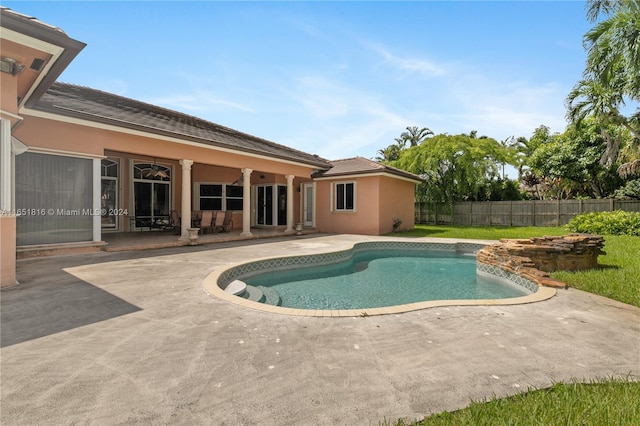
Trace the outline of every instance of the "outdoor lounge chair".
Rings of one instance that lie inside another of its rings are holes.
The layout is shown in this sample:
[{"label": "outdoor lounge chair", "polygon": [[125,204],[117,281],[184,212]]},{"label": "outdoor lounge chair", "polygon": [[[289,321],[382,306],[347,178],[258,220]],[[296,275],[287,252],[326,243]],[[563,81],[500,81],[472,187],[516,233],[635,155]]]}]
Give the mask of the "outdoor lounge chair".
[{"label": "outdoor lounge chair", "polygon": [[219,230],[222,232],[226,232],[226,230],[224,226],[225,220],[225,211],[218,211],[215,218],[214,228],[214,232],[218,232]]},{"label": "outdoor lounge chair", "polygon": [[202,234],[204,234],[208,231],[210,230],[214,230],[213,223],[213,211],[208,210],[204,210],[203,212],[202,210],[202,215],[200,223],[200,229]]},{"label": "outdoor lounge chair", "polygon": [[233,229],[233,221],[232,217],[233,215],[233,211],[225,211],[224,224],[223,224],[225,231],[226,232],[227,232],[231,229]]}]

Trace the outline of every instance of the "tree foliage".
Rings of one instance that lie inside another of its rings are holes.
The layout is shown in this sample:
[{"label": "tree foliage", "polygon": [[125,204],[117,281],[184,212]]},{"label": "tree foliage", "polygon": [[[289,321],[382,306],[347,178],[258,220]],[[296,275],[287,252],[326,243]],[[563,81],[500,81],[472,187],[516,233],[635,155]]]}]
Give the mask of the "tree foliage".
[{"label": "tree foliage", "polygon": [[417,197],[420,201],[451,202],[465,200],[484,200],[491,199],[491,192],[496,190],[496,182],[500,180],[498,165],[504,162],[508,155],[505,148],[493,138],[483,138],[477,139],[467,135],[452,135],[440,134],[424,140],[421,144],[409,148],[402,151],[398,160],[391,165],[422,176],[426,181],[418,187]]},{"label": "tree foliage", "polygon": [[[539,144],[529,158],[528,163],[535,174],[543,184],[548,196],[555,198],[566,198],[572,196],[585,196],[599,198],[610,195],[620,183],[620,179],[615,175],[614,167],[605,167],[600,162],[603,152],[609,147],[603,136],[602,125],[592,118],[587,120],[579,127],[575,125],[568,126],[564,133],[551,135],[547,135],[546,140]],[[630,138],[629,133],[619,126],[609,125],[605,132],[617,140],[624,141]]]}]

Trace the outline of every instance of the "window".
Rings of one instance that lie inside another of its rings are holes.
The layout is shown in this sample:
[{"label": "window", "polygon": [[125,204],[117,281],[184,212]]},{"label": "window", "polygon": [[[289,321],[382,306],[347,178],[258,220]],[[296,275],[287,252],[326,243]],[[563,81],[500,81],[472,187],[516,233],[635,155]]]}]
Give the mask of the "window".
[{"label": "window", "polygon": [[15,157],[15,196],[16,208],[20,213],[16,220],[16,242],[18,246],[89,241],[93,239],[93,218],[91,214],[93,206],[93,168],[91,159],[27,152]]},{"label": "window", "polygon": [[101,209],[103,210],[101,221],[103,229],[116,229],[118,224],[116,212],[118,207],[118,162],[110,159],[103,159],[101,162]]},{"label": "window", "polygon": [[343,183],[335,183],[335,207],[336,211],[355,211],[355,182],[347,182]]},{"label": "window", "polygon": [[219,184],[200,184],[200,193],[199,210],[223,210],[222,206],[223,196],[223,185]]},{"label": "window", "polygon": [[239,186],[223,184],[205,183],[196,183],[196,210],[233,210],[242,211],[243,207],[243,187]]}]

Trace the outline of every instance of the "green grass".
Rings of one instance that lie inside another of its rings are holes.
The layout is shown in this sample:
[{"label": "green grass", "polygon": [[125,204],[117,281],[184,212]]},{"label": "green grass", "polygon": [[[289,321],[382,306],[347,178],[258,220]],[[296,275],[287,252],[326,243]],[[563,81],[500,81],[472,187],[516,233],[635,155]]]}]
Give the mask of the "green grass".
[{"label": "green grass", "polygon": [[[473,401],[469,407],[457,411],[435,414],[417,423],[397,421],[395,426],[414,425],[418,426],[445,425],[635,425],[640,425],[640,383],[621,379],[608,379],[586,384],[575,383],[567,384],[558,383],[548,389],[531,391],[511,397],[486,401]],[[566,282],[572,287],[640,307],[640,237],[604,235],[606,255],[599,257],[600,269],[576,272],[555,272],[551,276]],[[533,227],[485,227],[416,225],[414,231],[398,234],[409,237],[431,237],[497,240],[504,238],[525,238],[567,234],[571,232],[563,228]]]},{"label": "green grass", "polygon": [[417,237],[463,238],[468,239],[498,240],[502,238],[522,238],[539,237],[547,235],[564,235],[570,232],[562,228],[554,227],[507,227],[499,226],[489,227],[467,226],[452,226],[430,225],[416,225],[414,230],[401,233],[391,234],[396,236]]},{"label": "green grass", "polygon": [[438,413],[415,423],[398,420],[394,425],[399,426],[469,425],[482,426],[506,425],[515,426],[543,425],[547,426],[586,425],[640,425],[640,383],[624,379],[607,379],[586,384],[576,383],[565,384],[558,383],[548,389],[531,391],[506,398],[472,402],[469,407],[457,411]]},{"label": "green grass", "polygon": [[607,254],[599,257],[598,261],[601,268],[594,270],[571,272],[560,271],[554,272],[552,276],[567,283],[572,287],[620,301],[629,304],[640,307],[640,237],[634,236],[618,236],[604,235],[605,241],[604,250]]}]

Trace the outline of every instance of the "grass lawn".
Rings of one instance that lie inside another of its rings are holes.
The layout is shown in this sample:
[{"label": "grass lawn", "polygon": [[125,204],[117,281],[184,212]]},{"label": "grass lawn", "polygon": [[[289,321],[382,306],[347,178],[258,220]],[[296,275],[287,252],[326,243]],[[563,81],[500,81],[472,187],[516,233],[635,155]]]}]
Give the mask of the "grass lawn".
[{"label": "grass lawn", "polygon": [[558,383],[548,389],[531,391],[510,397],[488,401],[472,402],[469,407],[457,411],[439,413],[428,417],[416,423],[405,423],[402,419],[395,423],[396,426],[472,425],[477,426],[509,425],[516,426],[543,425],[547,426],[586,425],[600,426],[609,425],[640,425],[640,383],[621,379],[612,380],[603,380],[588,384],[572,383],[568,384]]},{"label": "grass lawn", "polygon": [[[627,380],[610,379],[587,384],[574,383],[568,384],[558,383],[548,389],[531,391],[511,397],[486,401],[475,401],[468,407],[458,411],[435,414],[417,423],[406,423],[402,420],[395,422],[396,426],[412,424],[417,426],[438,425],[605,425],[640,425],[640,383]],[[577,272],[555,272],[551,276],[566,282],[572,287],[640,307],[640,237],[604,235],[606,255],[599,257],[600,269]],[[413,231],[395,235],[411,237],[431,237],[497,240],[504,238],[518,238],[541,237],[547,235],[562,235],[571,233],[563,228],[535,227],[485,227],[416,225]]]}]

